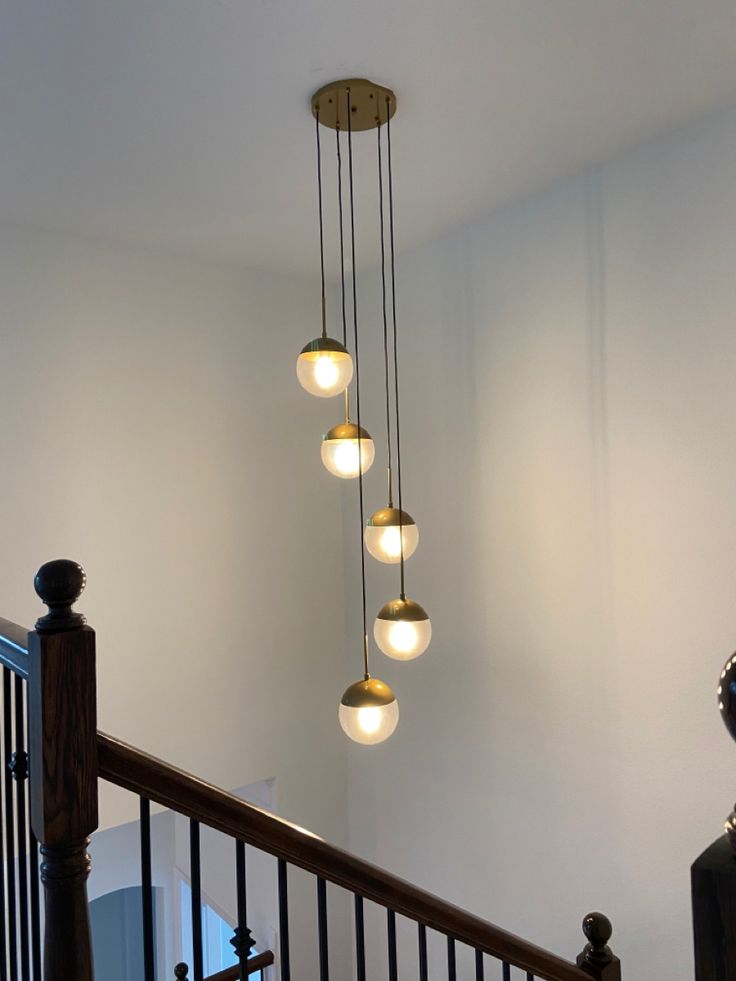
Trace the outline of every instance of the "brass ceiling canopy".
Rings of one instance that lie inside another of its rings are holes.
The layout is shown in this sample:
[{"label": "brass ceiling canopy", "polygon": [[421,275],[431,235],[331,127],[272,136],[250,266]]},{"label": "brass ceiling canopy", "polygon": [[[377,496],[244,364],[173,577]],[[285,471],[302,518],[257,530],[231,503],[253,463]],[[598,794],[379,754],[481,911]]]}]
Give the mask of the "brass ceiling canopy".
[{"label": "brass ceiling canopy", "polygon": [[352,708],[380,707],[388,705],[395,701],[395,696],[393,691],[387,684],[376,678],[367,677],[364,679],[351,685],[344,693],[341,700],[341,704]]},{"label": "brass ceiling canopy", "polygon": [[351,128],[353,132],[375,129],[392,118],[396,110],[396,96],[392,90],[367,79],[353,78],[332,82],[322,87],[313,95],[311,103],[312,113],[319,123],[330,128],[346,132],[348,127],[347,121],[348,109],[348,92],[350,93],[351,113]]}]

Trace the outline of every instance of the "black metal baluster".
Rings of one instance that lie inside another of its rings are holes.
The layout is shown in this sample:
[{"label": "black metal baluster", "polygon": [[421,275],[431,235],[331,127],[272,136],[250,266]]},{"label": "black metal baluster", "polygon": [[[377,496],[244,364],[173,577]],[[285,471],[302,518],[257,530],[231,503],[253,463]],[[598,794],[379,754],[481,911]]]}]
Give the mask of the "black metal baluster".
[{"label": "black metal baluster", "polygon": [[11,757],[10,770],[15,783],[16,795],[17,846],[18,856],[18,887],[20,939],[20,953],[21,975],[24,980],[30,978],[29,920],[28,905],[27,823],[26,794],[26,785],[28,774],[28,761],[25,749],[24,700],[24,683],[22,678],[16,675],[14,679],[15,685],[15,750]]},{"label": "black metal baluster", "polygon": [[504,961],[502,965],[503,977],[503,981],[511,981],[511,974],[510,965]]},{"label": "black metal baluster", "polygon": [[317,882],[318,914],[319,957],[320,977],[320,981],[329,981],[328,931],[327,912],[327,902],[326,883],[324,879],[318,877]]},{"label": "black metal baluster", "polygon": [[193,981],[203,981],[203,945],[202,922],[201,876],[200,853],[200,838],[199,823],[192,819],[190,823],[190,867],[191,889],[191,911],[193,946]]},{"label": "black metal baluster", "polygon": [[447,941],[448,974],[448,981],[456,981],[456,957],[455,940],[448,936]]},{"label": "black metal baluster", "polygon": [[363,897],[356,894],[354,898],[355,902],[355,924],[356,946],[356,971],[357,981],[366,981],[365,940],[363,905]]},{"label": "black metal baluster", "polygon": [[[0,877],[0,981],[7,981],[8,975],[8,941],[6,915],[5,884],[5,877],[3,873]],[[2,833],[0,833],[0,871],[5,869],[5,845]],[[0,761],[4,761],[6,757],[4,735],[0,726]],[[2,799],[3,781],[0,779],[0,809],[2,806]]]},{"label": "black metal baluster", "polygon": [[[42,981],[41,932],[40,903],[40,876],[38,843],[31,826],[30,817],[30,759],[29,762],[29,778],[26,782],[29,820],[28,825],[29,847],[29,870],[32,970],[33,981]],[[25,686],[26,732],[28,734],[29,716],[29,687],[27,682]],[[27,736],[25,746],[31,746]]]},{"label": "black metal baluster", "polygon": [[534,975],[532,973],[528,972],[527,972],[527,981],[535,981]]},{"label": "black metal baluster", "polygon": [[279,926],[281,981],[290,981],[290,962],[289,939],[288,904],[287,864],[285,860],[279,858],[278,866]]},{"label": "black metal baluster", "polygon": [[419,981],[428,981],[428,968],[427,943],[426,926],[420,923],[418,926],[418,939],[419,961]]},{"label": "black metal baluster", "polygon": [[41,932],[40,907],[40,878],[38,842],[31,828],[29,832],[30,842],[30,898],[31,920],[31,938],[33,973],[33,981],[42,981]]},{"label": "black metal baluster", "polygon": [[145,981],[155,981],[154,922],[151,840],[150,805],[149,799],[140,797],[140,836],[142,899],[144,974]]},{"label": "black metal baluster", "polygon": [[7,911],[7,924],[9,955],[9,978],[13,981],[18,981],[17,932],[16,898],[14,825],[12,776],[9,767],[12,744],[12,715],[11,672],[7,667],[3,667],[3,690],[4,698],[3,739],[4,737],[2,763],[4,771],[5,807]]},{"label": "black metal baluster", "polygon": [[255,942],[247,925],[246,861],[245,843],[236,839],[236,881],[237,903],[237,924],[233,938],[230,942],[238,958],[239,968],[239,981],[246,981],[248,974],[248,960]]},{"label": "black metal baluster", "polygon": [[476,981],[484,981],[484,971],[483,954],[482,950],[476,949],[475,954],[475,975]]},{"label": "black metal baluster", "polygon": [[396,916],[395,911],[388,909],[387,914],[388,959],[389,977],[389,981],[397,981],[398,976],[397,969],[397,947],[396,924]]}]

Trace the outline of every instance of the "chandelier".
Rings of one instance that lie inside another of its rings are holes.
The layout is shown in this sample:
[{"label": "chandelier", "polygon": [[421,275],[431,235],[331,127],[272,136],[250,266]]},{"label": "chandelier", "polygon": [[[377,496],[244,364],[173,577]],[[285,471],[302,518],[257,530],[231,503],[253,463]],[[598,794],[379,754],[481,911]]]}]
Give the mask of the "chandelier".
[{"label": "chandelier", "polygon": [[[383,604],[373,623],[373,636],[378,649],[393,660],[412,660],[427,651],[432,631],[430,619],[422,606],[405,595],[405,562],[414,554],[420,541],[417,524],[403,505],[395,260],[394,209],[391,122],[396,110],[396,98],[392,90],[364,79],[348,79],[324,85],[312,97],[311,108],[315,121],[321,287],[321,335],[305,345],[297,358],[297,378],[307,393],[324,398],[344,395],[344,415],[322,438],[321,459],[328,472],[342,479],[356,479],[358,490],[362,603],[362,651],[363,677],[345,689],[339,708],[339,721],[347,736],[361,744],[381,743],[393,733],[399,720],[399,704],[391,687],[371,674],[366,595],[366,552],[379,562],[399,566],[399,596]],[[376,196],[380,233],[381,316],[383,349],[387,502],[365,519],[364,476],[377,456],[374,441],[362,424],[358,303],[357,298],[354,159],[353,134],[373,131],[376,135]],[[339,258],[340,262],[340,311],[341,341],[328,332],[325,265],[325,236],[321,134],[323,126],[335,132]],[[343,184],[343,143],[347,149],[347,223]],[[350,417],[350,386],[354,390],[355,420]]]}]

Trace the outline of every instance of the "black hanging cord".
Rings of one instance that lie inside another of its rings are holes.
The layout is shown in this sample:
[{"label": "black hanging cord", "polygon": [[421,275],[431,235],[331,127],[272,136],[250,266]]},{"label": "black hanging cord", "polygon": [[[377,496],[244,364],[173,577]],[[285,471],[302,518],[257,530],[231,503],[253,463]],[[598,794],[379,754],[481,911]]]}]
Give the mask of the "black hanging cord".
[{"label": "black hanging cord", "polygon": [[315,114],[316,136],[317,164],[318,190],[319,217],[320,251],[321,288],[322,338],[327,337],[326,324],[326,297],[325,274],[324,245],[323,203],[322,186],[322,171],[320,135],[319,110],[318,107]]},{"label": "black hanging cord", "polygon": [[343,346],[347,348],[347,329],[346,306],[345,279],[344,256],[344,232],[342,178],[342,163],[340,141],[340,130],[338,125],[336,129],[337,169],[339,226],[340,261],[341,301],[342,312]]},{"label": "black hanging cord", "polygon": [[356,409],[358,432],[358,453],[359,471],[358,475],[360,518],[360,540],[363,632],[364,638],[364,672],[366,681],[369,677],[368,658],[365,552],[363,535],[364,521],[364,505],[362,459],[362,442],[359,353],[358,344],[357,294],[356,271],[355,228],[354,193],[351,116],[352,112],[350,88],[347,88],[348,147],[349,175],[349,206],[351,235],[352,287],[355,369],[356,393]]},{"label": "black hanging cord", "polygon": [[380,230],[381,264],[382,307],[385,380],[385,391],[386,425],[388,480],[388,507],[393,508],[392,448],[391,437],[390,382],[389,347],[388,336],[387,303],[387,293],[385,269],[385,234],[384,211],[383,176],[381,136],[381,125],[380,120],[377,129],[378,173],[379,195]]},{"label": "black hanging cord", "polygon": [[390,115],[391,110],[390,101],[387,97],[386,103],[387,111],[387,146],[390,258],[392,305],[394,383],[396,434],[397,486],[398,490],[400,545],[400,599],[405,600],[405,570],[403,534],[403,507],[400,429],[399,385],[397,342],[396,287],[395,282],[395,254],[392,163]]}]

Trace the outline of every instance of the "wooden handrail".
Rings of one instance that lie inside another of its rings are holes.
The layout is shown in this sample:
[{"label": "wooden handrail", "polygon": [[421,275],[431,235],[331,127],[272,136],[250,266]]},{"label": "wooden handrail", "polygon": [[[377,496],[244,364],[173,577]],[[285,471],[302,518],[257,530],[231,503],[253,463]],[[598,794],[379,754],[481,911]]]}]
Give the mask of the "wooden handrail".
[{"label": "wooden handrail", "polygon": [[4,665],[22,677],[27,679],[29,675],[28,632],[26,628],[7,620],[0,618],[0,664]]},{"label": "wooden handrail", "polygon": [[[272,951],[268,950],[249,958],[247,962],[247,975],[253,974],[274,963],[274,955]],[[239,981],[240,975],[240,970],[239,966],[233,966],[208,977],[205,981]]]},{"label": "wooden handrail", "polygon": [[590,975],[571,962],[526,941],[325,841],[312,833],[103,733],[98,733],[99,774],[105,780],[269,853],[363,897],[547,981],[590,981]]}]

